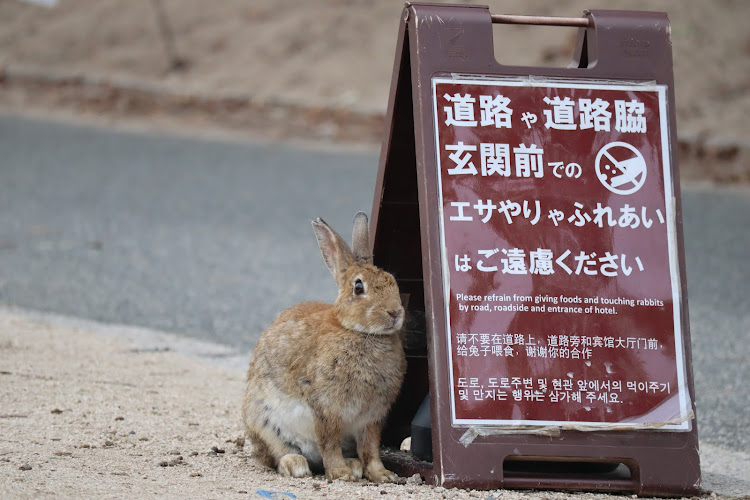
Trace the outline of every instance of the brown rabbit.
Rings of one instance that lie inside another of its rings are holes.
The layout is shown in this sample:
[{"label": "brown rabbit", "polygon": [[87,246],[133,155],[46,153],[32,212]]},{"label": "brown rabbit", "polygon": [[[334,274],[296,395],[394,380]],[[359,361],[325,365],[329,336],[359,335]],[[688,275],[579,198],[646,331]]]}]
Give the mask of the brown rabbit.
[{"label": "brown rabbit", "polygon": [[320,218],[312,222],[321,252],[339,287],[338,295],[333,305],[320,302],[304,302],[285,310],[263,334],[254,350],[248,373],[246,393],[243,404],[243,416],[247,434],[259,459],[285,476],[301,477],[311,475],[311,469],[324,470],[329,479],[355,480],[364,477],[375,482],[393,481],[398,477],[383,466],[379,454],[381,427],[385,417],[400,390],[406,367],[401,335],[404,317],[397,284],[392,275],[372,265],[367,216],[361,212],[354,217],[353,252],[339,235]]}]

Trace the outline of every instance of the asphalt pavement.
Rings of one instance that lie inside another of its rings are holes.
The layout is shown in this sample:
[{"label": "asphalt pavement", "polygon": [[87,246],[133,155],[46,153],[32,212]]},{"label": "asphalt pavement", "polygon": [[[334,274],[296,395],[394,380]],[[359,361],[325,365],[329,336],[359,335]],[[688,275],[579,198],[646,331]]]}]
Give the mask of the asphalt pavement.
[{"label": "asphalt pavement", "polygon": [[[280,310],[304,299],[333,300],[337,289],[319,254],[309,221],[320,215],[349,239],[353,213],[371,208],[378,151],[348,152],[281,143],[221,141],[163,134],[126,132],[0,115],[0,305],[127,325],[140,326],[221,343],[247,352]],[[684,228],[700,441],[746,453],[750,452],[750,264],[750,188],[707,185],[683,185]]]}]

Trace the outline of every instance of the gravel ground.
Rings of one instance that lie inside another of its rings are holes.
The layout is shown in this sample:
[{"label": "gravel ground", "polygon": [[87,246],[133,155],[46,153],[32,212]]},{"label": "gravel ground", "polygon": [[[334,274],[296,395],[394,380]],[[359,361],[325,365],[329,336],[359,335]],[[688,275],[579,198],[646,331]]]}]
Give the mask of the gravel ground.
[{"label": "gravel ground", "polygon": [[242,439],[239,414],[243,385],[243,372],[221,368],[183,356],[169,349],[156,349],[132,342],[127,334],[120,338],[69,324],[58,324],[3,310],[0,314],[0,424],[0,498],[151,498],[204,498],[263,497],[263,492],[285,492],[298,499],[347,498],[454,499],[558,499],[569,498],[592,499],[618,498],[610,495],[581,493],[450,490],[425,484],[412,478],[393,484],[326,482],[324,478],[285,479],[257,464]]}]

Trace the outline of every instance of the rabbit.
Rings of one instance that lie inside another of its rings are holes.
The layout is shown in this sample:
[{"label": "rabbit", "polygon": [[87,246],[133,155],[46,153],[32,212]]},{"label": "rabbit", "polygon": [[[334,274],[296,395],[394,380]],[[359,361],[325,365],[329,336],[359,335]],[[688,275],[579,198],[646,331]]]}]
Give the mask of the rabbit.
[{"label": "rabbit", "polygon": [[303,302],[283,311],[261,336],[253,352],[247,376],[247,385],[242,409],[246,435],[253,445],[256,457],[265,465],[275,469],[283,476],[303,477],[312,475],[311,469],[323,471],[329,480],[357,480],[363,477],[374,482],[394,482],[399,476],[385,468],[380,458],[381,426],[401,387],[406,369],[406,362],[401,331],[405,315],[396,281],[391,274],[374,266],[369,244],[368,218],[360,211],[354,218],[353,249],[324,221],[318,217],[312,224],[323,258],[340,289],[333,305],[320,302]]}]

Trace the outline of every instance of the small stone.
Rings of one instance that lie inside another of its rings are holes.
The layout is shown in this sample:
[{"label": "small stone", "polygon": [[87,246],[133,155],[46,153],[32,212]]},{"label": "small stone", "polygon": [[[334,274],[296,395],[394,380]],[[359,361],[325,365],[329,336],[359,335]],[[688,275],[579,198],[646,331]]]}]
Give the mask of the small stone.
[{"label": "small stone", "polygon": [[56,408],[50,411],[51,414],[59,414],[63,413],[63,410],[59,409],[60,408]]},{"label": "small stone", "polygon": [[110,447],[115,445],[114,444],[111,440],[107,440],[104,442],[104,446],[106,447]]},{"label": "small stone", "polygon": [[173,459],[174,460],[166,461],[160,461],[158,465],[162,467],[171,467],[179,465],[183,465],[183,458],[182,456],[178,456]]},{"label": "small stone", "polygon": [[176,450],[172,450],[168,453],[171,455],[179,455],[181,454],[180,451]]},{"label": "small stone", "polygon": [[228,443],[233,443],[238,448],[243,448],[245,444],[245,438],[241,436],[234,439],[226,439],[225,442]]},{"label": "small stone", "polygon": [[421,485],[423,482],[421,475],[419,473],[415,473],[415,474],[406,479],[405,483],[407,484],[414,485]]},{"label": "small stone", "polygon": [[190,456],[197,456],[200,454],[196,451],[192,451],[190,454]]},{"label": "small stone", "polygon": [[140,438],[139,436],[139,441],[149,441],[149,438],[145,436],[141,436]]},{"label": "small stone", "polygon": [[388,492],[385,490],[381,490],[380,493],[382,495],[386,495]]},{"label": "small stone", "polygon": [[116,421],[123,421],[125,418],[121,416],[119,416],[114,419]]},{"label": "small stone", "polygon": [[19,467],[19,470],[26,471],[32,470],[32,466],[27,463]]},{"label": "small stone", "polygon": [[190,477],[200,477],[203,475],[200,473],[194,472],[189,474]]},{"label": "small stone", "polygon": [[217,454],[224,454],[226,450],[218,448],[217,446],[213,446],[210,450]]},{"label": "small stone", "polygon": [[400,450],[405,452],[409,452],[411,449],[411,437],[406,437],[402,442],[400,446]]}]

